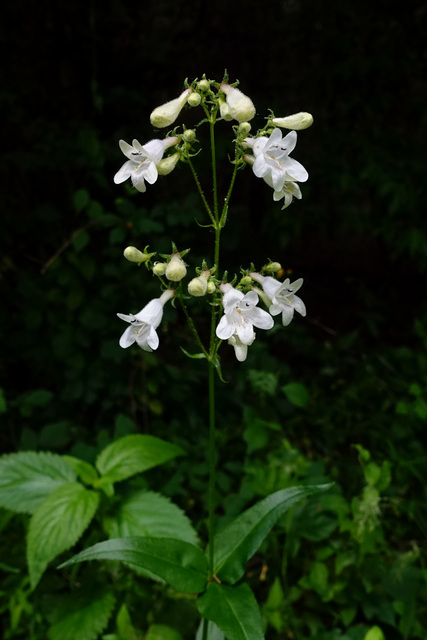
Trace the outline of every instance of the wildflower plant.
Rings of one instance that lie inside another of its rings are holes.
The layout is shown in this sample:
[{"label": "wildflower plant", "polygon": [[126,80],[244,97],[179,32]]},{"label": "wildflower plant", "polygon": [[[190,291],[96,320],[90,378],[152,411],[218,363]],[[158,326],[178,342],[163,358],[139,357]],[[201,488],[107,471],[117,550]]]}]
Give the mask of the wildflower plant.
[{"label": "wildflower plant", "polygon": [[[185,316],[196,346],[196,353],[183,352],[190,357],[205,360],[208,372],[209,421],[209,485],[208,518],[209,539],[204,550],[195,544],[172,537],[139,536],[113,539],[94,545],[70,559],[64,566],[93,559],[119,560],[135,565],[178,590],[197,595],[196,606],[202,618],[197,637],[201,639],[226,637],[230,640],[260,640],[264,637],[260,611],[254,595],[249,586],[242,580],[247,562],[258,549],[278,519],[294,504],[305,497],[324,490],[329,486],[297,486],[275,492],[251,507],[216,533],[215,474],[215,453],[216,416],[215,385],[222,380],[220,353],[223,343],[232,346],[238,362],[244,362],[257,334],[273,328],[275,316],[281,316],[283,326],[290,324],[295,311],[305,317],[305,303],[295,294],[302,288],[303,280],[281,282],[277,275],[283,272],[279,263],[270,260],[257,271],[252,263],[238,275],[228,276],[220,261],[221,235],[231,213],[231,198],[238,173],[248,167],[273,190],[273,201],[284,200],[284,209],[302,195],[299,184],[308,180],[308,173],[300,163],[292,157],[297,141],[297,131],[309,127],[314,119],[305,112],[277,119],[271,111],[260,129],[253,133],[251,121],[257,116],[254,104],[226,75],[221,82],[203,79],[184,83],[184,89],[178,97],[154,109],[149,119],[156,129],[166,129],[166,135],[142,144],[134,138],[131,145],[121,139],[119,146],[127,160],[113,178],[118,185],[130,178],[134,188],[143,193],[156,182],[159,175],[169,175],[181,163],[189,168],[206,213],[205,226],[213,230],[213,251],[192,273],[185,259],[189,249],[180,247],[172,238],[170,254],[158,254],[128,246],[124,251],[125,258],[137,265],[144,265],[159,281],[159,296],[150,301],[136,314],[116,314],[128,325],[120,338],[120,346],[152,351],[159,348],[158,328],[162,320],[164,305],[170,300]],[[226,194],[218,193],[218,166],[215,141],[215,126],[222,120],[229,122],[233,145],[233,153],[224,170],[231,174]],[[198,132],[203,126],[209,129],[212,182],[210,189],[204,189],[195,168],[199,151]],[[208,340],[203,339],[192,316],[193,298],[205,299],[210,321]],[[190,129],[176,123],[189,109],[199,109],[201,121]],[[282,128],[289,129],[289,133],[283,136]]]}]

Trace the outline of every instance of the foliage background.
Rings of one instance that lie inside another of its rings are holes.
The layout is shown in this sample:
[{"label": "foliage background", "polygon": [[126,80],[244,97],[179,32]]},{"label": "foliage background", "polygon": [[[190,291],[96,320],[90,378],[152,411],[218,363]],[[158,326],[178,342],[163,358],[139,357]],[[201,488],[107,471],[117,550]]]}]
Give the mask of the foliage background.
[{"label": "foliage background", "polygon": [[[122,160],[117,144],[118,138],[148,140],[154,135],[148,117],[153,107],[179,94],[183,78],[205,75],[220,80],[225,67],[254,101],[260,118],[270,106],[278,116],[304,110],[314,113],[315,126],[299,134],[295,156],[308,170],[311,178],[303,190],[303,199],[284,212],[272,203],[271,192],[247,170],[241,175],[224,241],[224,264],[231,270],[271,258],[305,279],[304,295],[309,317],[268,338],[259,336],[244,367],[223,347],[223,368],[229,384],[220,390],[221,413],[220,459],[224,465],[222,492],[238,492],[247,445],[267,466],[277,441],[264,437],[254,445],[254,415],[280,425],[281,434],[310,460],[321,461],[349,499],[363,489],[363,476],[352,444],[359,443],[379,462],[390,460],[394,470],[391,496],[402,501],[398,527],[390,523],[386,546],[403,553],[417,546],[422,567],[425,559],[425,422],[427,418],[426,298],[427,236],[424,189],[426,126],[425,40],[426,8],[420,1],[393,13],[388,2],[313,2],[302,0],[259,2],[174,2],[167,0],[55,3],[16,0],[3,9],[1,102],[4,128],[0,161],[3,175],[0,286],[2,421],[0,444],[3,453],[28,449],[52,450],[92,459],[102,446],[132,429],[170,439],[189,450],[192,463],[152,476],[196,520],[203,517],[205,436],[204,373],[198,362],[186,360],[177,345],[191,346],[181,317],[170,309],[162,326],[160,351],[149,357],[117,347],[122,328],[114,313],[139,310],[158,290],[148,273],[122,260],[122,249],[130,244],[167,252],[171,238],[182,248],[190,246],[193,266],[209,249],[209,233],[193,224],[203,214],[184,166],[139,196],[111,181]],[[290,381],[305,385],[310,399],[305,408],[295,407],[279,389]],[[227,153],[228,127],[224,125],[223,154]],[[326,631],[334,624],[323,612]]]}]

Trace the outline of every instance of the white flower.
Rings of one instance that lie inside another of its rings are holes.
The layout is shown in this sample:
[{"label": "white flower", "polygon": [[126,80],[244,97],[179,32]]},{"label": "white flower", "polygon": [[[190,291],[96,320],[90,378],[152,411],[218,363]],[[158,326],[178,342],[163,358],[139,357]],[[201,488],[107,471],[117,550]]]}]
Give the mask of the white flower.
[{"label": "white flower", "polygon": [[179,97],[166,103],[165,103],[154,109],[150,116],[151,123],[154,127],[161,128],[170,126],[178,117],[182,109],[186,103],[190,94],[193,92],[193,88],[189,88],[184,90]]},{"label": "white flower", "polygon": [[296,146],[297,138],[296,131],[292,131],[283,138],[280,129],[275,128],[269,138],[262,136],[258,138],[247,138],[243,141],[253,149],[255,159],[252,166],[254,174],[258,177],[263,178],[269,185],[273,187],[274,191],[281,192],[284,187],[286,181],[296,181],[303,182],[308,179],[308,174],[304,167],[297,161],[288,156]]},{"label": "white flower", "polygon": [[243,344],[240,339],[236,333],[231,336],[228,340],[228,343],[234,347],[235,354],[238,361],[241,362],[245,361],[247,357],[248,346],[252,344],[255,339],[255,334],[253,331],[253,335],[251,341],[247,344]]},{"label": "white flower", "polygon": [[152,300],[136,315],[131,314],[127,315],[118,313],[117,316],[131,325],[125,330],[120,339],[119,343],[122,348],[126,348],[130,346],[135,342],[144,350],[150,352],[158,348],[159,340],[156,330],[162,320],[164,303],[176,294],[174,290],[166,290],[160,297]]},{"label": "white flower", "polygon": [[138,140],[134,139],[131,146],[123,140],[118,141],[121,150],[128,160],[114,176],[114,183],[119,184],[125,181],[130,177],[133,185],[139,192],[146,192],[145,180],[150,184],[156,183],[158,172],[156,166],[162,158],[166,145],[166,141],[155,139],[142,146]]},{"label": "white flower", "polygon": [[168,263],[165,272],[166,277],[171,281],[178,282],[184,278],[187,273],[187,269],[184,262],[181,258],[179,252],[171,255],[170,261]]},{"label": "white flower", "polygon": [[[274,191],[273,196],[273,201],[280,201],[283,197],[284,203],[282,207],[282,210],[286,209],[292,202],[293,198],[301,199],[302,195],[301,190],[298,184],[295,180],[286,180],[283,187],[281,191]],[[264,179],[266,183],[272,186],[271,179],[268,174]]]},{"label": "white flower", "polygon": [[274,316],[282,313],[282,322],[284,326],[289,325],[293,317],[295,310],[303,316],[306,316],[306,308],[302,300],[294,294],[302,287],[303,279],[301,278],[291,283],[288,277],[282,284],[271,276],[263,276],[257,273],[250,273],[252,279],[258,282],[262,285],[264,291],[272,303],[269,309],[270,314]]},{"label": "white flower", "polygon": [[216,336],[222,340],[228,340],[233,336],[239,339],[243,345],[249,345],[253,342],[254,336],[253,326],[263,329],[269,329],[273,327],[274,321],[270,314],[256,307],[259,299],[258,295],[253,291],[251,291],[245,295],[240,291],[235,289],[229,285],[220,285],[225,294],[223,298],[224,314],[219,323],[216,329]]},{"label": "white flower", "polygon": [[[255,107],[251,99],[240,91],[240,90],[227,84],[221,84],[220,88],[226,95],[226,101],[231,118],[242,122],[251,120],[256,115]],[[221,114],[224,119],[229,119],[224,117],[221,112]]]}]

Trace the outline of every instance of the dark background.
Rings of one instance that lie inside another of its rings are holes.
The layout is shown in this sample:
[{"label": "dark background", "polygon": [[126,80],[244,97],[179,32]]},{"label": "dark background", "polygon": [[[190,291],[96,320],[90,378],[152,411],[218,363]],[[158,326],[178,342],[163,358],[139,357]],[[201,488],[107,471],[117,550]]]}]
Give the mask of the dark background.
[{"label": "dark background", "polygon": [[[163,327],[164,350],[147,360],[119,349],[116,343],[122,329],[114,313],[139,310],[157,289],[148,274],[136,273],[120,256],[127,244],[167,251],[171,239],[182,247],[191,246],[194,263],[209,250],[209,234],[192,223],[203,216],[200,204],[189,196],[193,184],[184,166],[140,195],[111,182],[123,159],[117,145],[118,138],[147,140],[154,136],[148,117],[153,107],[180,94],[185,76],[221,79],[225,68],[256,104],[260,127],[269,107],[282,116],[302,110],[314,113],[314,127],[300,133],[294,156],[309,170],[310,179],[303,187],[303,198],[284,212],[272,202],[271,191],[248,170],[241,175],[224,241],[224,264],[232,270],[272,258],[306,281],[301,294],[308,308],[308,318],[267,346],[254,346],[252,366],[263,366],[276,358],[290,366],[292,375],[305,381],[315,380],[322,365],[316,354],[320,348],[336,349],[341,337],[352,335],[353,350],[343,349],[352,371],[361,358],[379,350],[403,346],[423,351],[427,246],[424,188],[426,8],[420,1],[394,10],[389,2],[316,2],[305,0],[258,2],[90,2],[86,3],[24,2],[17,0],[2,10],[3,71],[1,93],[4,131],[1,152],[3,184],[1,195],[2,220],[0,277],[3,338],[0,372],[9,410],[0,438],[5,451],[31,444],[42,425],[68,420],[81,426],[80,438],[96,425],[109,431],[115,413],[124,411],[148,430],[147,396],[160,396],[162,380],[157,364],[171,361],[177,378],[189,363],[177,348],[180,341],[187,346],[188,335],[181,319],[170,312]],[[137,401],[129,389],[137,357],[140,368],[154,366],[151,392],[144,380]],[[45,389],[53,395],[35,401],[25,421],[19,408],[29,390]],[[239,375],[230,350],[223,354],[233,376]],[[229,126],[224,127],[223,154],[229,150]],[[84,188],[89,198],[85,205],[77,195]],[[167,386],[176,390],[177,384],[168,379]]]}]

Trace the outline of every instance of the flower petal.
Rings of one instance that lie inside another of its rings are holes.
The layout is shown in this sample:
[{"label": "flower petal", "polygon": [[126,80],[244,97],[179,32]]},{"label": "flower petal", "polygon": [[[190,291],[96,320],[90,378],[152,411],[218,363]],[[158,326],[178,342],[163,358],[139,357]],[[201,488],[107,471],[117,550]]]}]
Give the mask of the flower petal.
[{"label": "flower petal", "polygon": [[133,344],[135,342],[136,338],[136,327],[134,326],[129,326],[122,335],[119,341],[120,346],[123,348],[127,348]]},{"label": "flower petal", "polygon": [[299,297],[294,295],[292,298],[292,304],[295,310],[299,313],[304,317],[306,316],[306,308],[304,303]]},{"label": "flower petal", "polygon": [[119,184],[127,180],[134,170],[134,165],[129,159],[127,162],[123,164],[119,171],[114,176],[113,180],[115,184]]},{"label": "flower petal", "polygon": [[229,323],[226,315],[223,315],[216,329],[216,336],[222,340],[227,340],[233,335],[235,327]]}]

